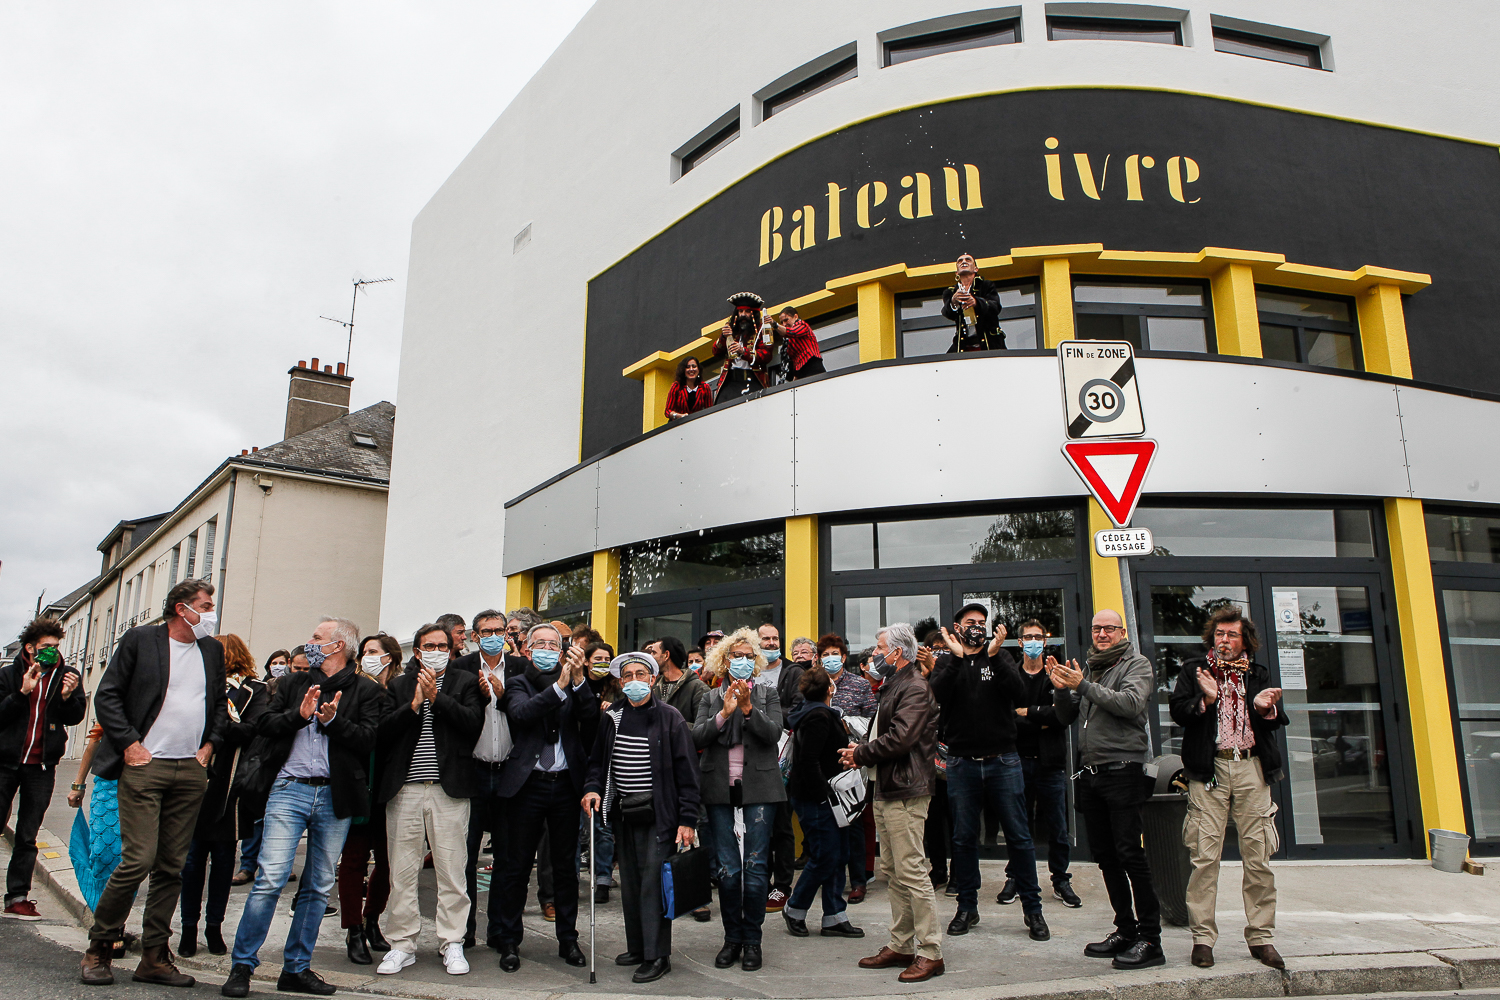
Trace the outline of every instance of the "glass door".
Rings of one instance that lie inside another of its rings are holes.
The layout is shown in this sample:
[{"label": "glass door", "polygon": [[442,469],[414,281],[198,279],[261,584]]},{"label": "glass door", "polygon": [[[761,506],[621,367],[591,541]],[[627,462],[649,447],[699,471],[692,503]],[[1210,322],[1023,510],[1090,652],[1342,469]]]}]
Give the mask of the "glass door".
[{"label": "glass door", "polygon": [[951,583],[874,584],[831,588],[830,611],[831,629],[844,637],[852,652],[874,646],[879,629],[896,622],[909,622],[916,628],[919,636],[931,625],[946,623],[952,612]]},{"label": "glass door", "polygon": [[1453,579],[1438,581],[1454,708],[1454,720],[1462,769],[1466,807],[1474,854],[1500,854],[1500,591],[1493,580]]},{"label": "glass door", "polygon": [[728,634],[741,627],[757,628],[763,624],[780,624],[783,597],[779,592],[736,593],[720,597],[650,603],[642,601],[630,602],[622,628],[625,645],[619,652],[639,650],[652,641],[665,636],[675,636],[689,649],[695,646],[699,638],[709,631],[720,630]]}]

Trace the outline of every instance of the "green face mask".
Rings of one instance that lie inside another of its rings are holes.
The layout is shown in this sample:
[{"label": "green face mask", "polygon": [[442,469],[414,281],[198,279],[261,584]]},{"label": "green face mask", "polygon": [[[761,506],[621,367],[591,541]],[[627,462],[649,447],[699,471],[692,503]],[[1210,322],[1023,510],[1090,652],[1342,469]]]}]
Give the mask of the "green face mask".
[{"label": "green face mask", "polygon": [[49,668],[57,664],[60,658],[57,646],[46,646],[39,648],[34,659],[41,665]]}]

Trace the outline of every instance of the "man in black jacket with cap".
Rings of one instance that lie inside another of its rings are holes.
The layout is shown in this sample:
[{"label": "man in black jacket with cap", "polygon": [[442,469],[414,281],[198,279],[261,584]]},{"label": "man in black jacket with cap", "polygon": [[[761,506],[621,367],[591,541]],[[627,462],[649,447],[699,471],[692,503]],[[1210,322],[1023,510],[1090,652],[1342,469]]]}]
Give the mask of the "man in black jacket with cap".
[{"label": "man in black jacket with cap", "polygon": [[1186,896],[1193,941],[1192,964],[1205,968],[1214,965],[1212,949],[1217,940],[1216,895],[1227,819],[1234,818],[1243,866],[1243,893],[1247,924],[1244,934],[1252,956],[1273,969],[1285,967],[1272,942],[1277,894],[1269,862],[1279,845],[1270,783],[1281,779],[1283,763],[1275,731],[1288,723],[1288,715],[1280,708],[1281,688],[1271,686],[1268,668],[1249,659],[1260,644],[1254,624],[1236,605],[1219,607],[1211,614],[1202,634],[1207,654],[1184,662],[1169,703],[1172,720],[1183,729],[1183,768],[1189,780],[1189,809],[1183,835],[1194,865]]}]

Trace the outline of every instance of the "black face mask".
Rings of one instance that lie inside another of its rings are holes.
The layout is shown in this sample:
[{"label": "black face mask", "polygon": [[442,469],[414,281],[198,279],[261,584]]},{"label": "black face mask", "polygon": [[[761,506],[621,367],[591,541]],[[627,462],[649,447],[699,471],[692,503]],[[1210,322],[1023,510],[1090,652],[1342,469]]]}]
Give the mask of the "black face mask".
[{"label": "black face mask", "polygon": [[986,631],[982,625],[971,625],[962,630],[963,641],[969,646],[974,647],[979,647],[983,645],[986,637]]}]

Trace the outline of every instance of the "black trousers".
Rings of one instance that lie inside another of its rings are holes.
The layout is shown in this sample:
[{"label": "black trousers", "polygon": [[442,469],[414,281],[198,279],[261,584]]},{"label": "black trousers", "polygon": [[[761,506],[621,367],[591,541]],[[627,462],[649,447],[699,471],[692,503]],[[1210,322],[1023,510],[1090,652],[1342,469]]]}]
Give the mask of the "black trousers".
[{"label": "black trousers", "polygon": [[1076,807],[1084,820],[1094,860],[1099,866],[1115,915],[1115,926],[1122,936],[1160,943],[1160,909],[1142,839],[1141,807],[1147,798],[1148,790],[1140,763],[1132,763],[1116,770],[1085,772],[1079,777],[1075,792]]},{"label": "black trousers", "polygon": [[486,908],[487,923],[484,940],[498,939],[500,932],[501,893],[500,888],[505,860],[508,856],[510,800],[495,795],[501,769],[475,759],[477,794],[470,800],[471,808],[467,845],[466,882],[471,905],[467,925],[466,938],[475,938],[479,903],[477,896],[477,870],[484,834],[491,834],[492,868]]},{"label": "black trousers", "polygon": [[953,827],[946,779],[934,780],[932,797],[924,829],[924,847],[931,864],[931,873],[936,882],[947,882],[949,878],[949,859],[952,853],[952,837]]},{"label": "black trousers", "polygon": [[672,923],[665,918],[662,890],[662,865],[675,849],[674,844],[659,844],[654,823],[626,824],[617,815],[611,818],[614,826],[616,855],[620,866],[620,890],[628,953],[641,955],[646,962],[671,955]]},{"label": "black trousers", "polygon": [[789,802],[777,803],[771,832],[770,849],[770,880],[772,888],[779,889],[786,895],[790,895],[795,877],[796,839],[792,824],[792,812]]},{"label": "black trousers", "polygon": [[8,823],[18,792],[20,805],[16,815],[14,848],[8,869],[5,899],[6,904],[29,896],[37,853],[36,838],[52,796],[56,768],[32,763],[15,766],[0,766],[0,830]]},{"label": "black trousers", "polygon": [[[197,926],[200,916],[206,916],[206,925],[218,925],[223,922],[231,890],[231,884],[236,868],[238,842],[234,840],[213,840],[193,839],[182,872],[180,909],[183,926]],[[203,914],[203,895],[206,880],[208,891],[207,911]]]},{"label": "black trousers", "polygon": [[[545,831],[553,866],[554,902],[556,909],[555,933],[559,943],[577,942],[578,880],[578,831],[581,795],[575,794],[571,776],[567,771],[548,773],[534,770],[518,793],[511,799],[510,836],[507,854],[503,860],[498,936],[503,943],[519,945],[523,938],[522,915],[532,867]],[[496,864],[502,864],[498,854]]]},{"label": "black trousers", "polygon": [[802,367],[794,370],[789,379],[796,380],[807,378],[812,376],[827,373],[821,357],[809,359]]}]

